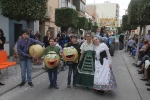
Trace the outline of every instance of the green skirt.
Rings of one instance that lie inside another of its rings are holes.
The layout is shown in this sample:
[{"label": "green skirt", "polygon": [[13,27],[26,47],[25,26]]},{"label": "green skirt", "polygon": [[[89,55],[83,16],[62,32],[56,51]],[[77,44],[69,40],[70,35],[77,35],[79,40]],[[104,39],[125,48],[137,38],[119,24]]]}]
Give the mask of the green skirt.
[{"label": "green skirt", "polygon": [[76,85],[90,88],[93,88],[94,77],[95,67],[95,60],[93,54],[94,56],[94,52],[92,51],[86,51],[77,68],[78,69],[76,75]]}]

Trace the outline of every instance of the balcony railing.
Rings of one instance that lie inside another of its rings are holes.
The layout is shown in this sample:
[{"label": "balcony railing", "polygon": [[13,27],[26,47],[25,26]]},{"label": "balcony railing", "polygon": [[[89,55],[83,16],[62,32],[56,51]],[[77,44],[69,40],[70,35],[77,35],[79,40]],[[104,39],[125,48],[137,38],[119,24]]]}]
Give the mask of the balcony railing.
[{"label": "balcony railing", "polygon": [[61,2],[61,7],[65,7],[74,9],[75,11],[76,9],[76,7],[72,4],[71,3],[66,1],[67,2]]}]

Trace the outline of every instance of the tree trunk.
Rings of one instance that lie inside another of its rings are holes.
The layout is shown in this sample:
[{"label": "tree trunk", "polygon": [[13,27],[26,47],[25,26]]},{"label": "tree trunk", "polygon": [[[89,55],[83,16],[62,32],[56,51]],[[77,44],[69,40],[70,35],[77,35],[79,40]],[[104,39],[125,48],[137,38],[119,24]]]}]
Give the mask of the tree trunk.
[{"label": "tree trunk", "polygon": [[146,33],[146,26],[144,26],[143,29],[143,37],[144,37],[143,41],[144,41],[147,34]]},{"label": "tree trunk", "polygon": [[63,31],[67,32],[68,30],[68,28],[66,27],[61,27],[61,32],[65,32]]},{"label": "tree trunk", "polygon": [[27,23],[27,29],[30,30],[30,21],[26,21]]},{"label": "tree trunk", "polygon": [[137,48],[136,52],[136,56],[135,63],[139,62],[138,61],[139,50],[139,46],[141,37],[142,29],[142,25],[140,25],[140,30],[138,40]]}]

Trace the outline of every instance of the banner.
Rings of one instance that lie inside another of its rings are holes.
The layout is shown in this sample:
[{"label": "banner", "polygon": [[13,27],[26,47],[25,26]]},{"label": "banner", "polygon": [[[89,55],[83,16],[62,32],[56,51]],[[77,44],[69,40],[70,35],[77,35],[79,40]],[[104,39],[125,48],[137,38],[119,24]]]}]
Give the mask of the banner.
[{"label": "banner", "polygon": [[115,26],[116,22],[116,19],[114,18],[100,18],[100,25],[103,26],[111,26],[115,27],[116,25]]}]

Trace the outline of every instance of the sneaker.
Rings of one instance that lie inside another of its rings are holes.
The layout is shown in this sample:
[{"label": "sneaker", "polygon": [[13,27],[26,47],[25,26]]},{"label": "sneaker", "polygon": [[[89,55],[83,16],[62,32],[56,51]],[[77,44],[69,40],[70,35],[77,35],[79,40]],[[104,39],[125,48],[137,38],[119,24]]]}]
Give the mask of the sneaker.
[{"label": "sneaker", "polygon": [[56,88],[54,89],[58,89],[60,88],[56,85],[52,87]]},{"label": "sneaker", "polygon": [[150,83],[147,83],[144,85],[149,86],[150,86]]},{"label": "sneaker", "polygon": [[18,85],[21,86],[25,85],[25,82],[22,82]]},{"label": "sneaker", "polygon": [[34,86],[32,82],[28,82],[28,85],[32,87]]},{"label": "sneaker", "polygon": [[69,85],[66,86],[69,88],[71,88],[71,86]]},{"label": "sneaker", "polygon": [[73,85],[76,90],[77,86],[75,85]]},{"label": "sneaker", "polygon": [[0,85],[6,85],[4,84],[0,82]]},{"label": "sneaker", "polygon": [[51,83],[48,88],[51,89],[53,86]]}]

